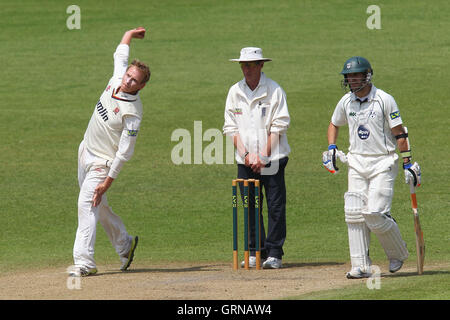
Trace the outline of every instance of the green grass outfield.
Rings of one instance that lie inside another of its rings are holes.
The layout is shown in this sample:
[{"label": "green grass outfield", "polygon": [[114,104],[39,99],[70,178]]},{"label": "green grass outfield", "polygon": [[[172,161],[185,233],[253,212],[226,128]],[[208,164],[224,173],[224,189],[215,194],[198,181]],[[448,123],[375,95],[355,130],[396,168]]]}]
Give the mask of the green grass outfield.
[{"label": "green grass outfield", "polygon": [[[410,133],[413,156],[423,169],[423,184],[417,194],[426,244],[426,262],[439,264],[450,261],[449,173],[450,169],[448,65],[450,58],[450,7],[449,1],[381,1],[381,31],[366,28],[367,8],[373,1],[152,1],[75,1],[81,9],[81,30],[68,30],[66,25],[68,1],[19,1],[3,0],[0,4],[0,54],[2,61],[0,142],[0,271],[70,265],[77,222],[77,150],[96,103],[112,73],[112,55],[125,30],[141,25],[150,29],[145,39],[132,41],[130,58],[138,57],[150,64],[152,75],[149,86],[142,91],[144,117],[134,156],[108,192],[110,205],[123,219],[130,233],[140,235],[139,260],[151,262],[231,261],[231,179],[236,175],[236,165],[173,165],[170,152],[177,143],[170,140],[174,129],[183,128],[194,134],[194,121],[202,121],[203,132],[210,128],[222,129],[225,99],[230,86],[242,78],[239,66],[227,60],[238,56],[242,46],[258,46],[274,61],[265,64],[264,71],[286,90],[291,121],[288,137],[292,151],[286,173],[288,195],[287,214],[288,231],[284,259],[288,262],[345,262],[349,261],[347,233],[343,212],[343,195],[346,190],[346,170],[333,177],[321,166],[321,154],[327,147],[326,130],[335,105],[342,95],[339,73],[347,57],[359,54],[368,58],[374,69],[374,85],[394,95]],[[450,299],[449,269],[422,277],[404,277],[383,281],[383,290],[372,299]],[[392,210],[411,253],[409,262],[415,262],[413,222],[408,190],[400,170]],[[97,264],[116,262],[117,257],[103,230],[98,228],[96,250]],[[315,298],[363,298],[364,292],[344,290],[321,293]],[[385,256],[377,240],[372,238],[371,255],[375,263],[386,264]],[[407,289],[416,281],[427,282],[420,296],[408,294]],[[345,127],[338,142],[340,149],[346,150],[348,143]]]}]

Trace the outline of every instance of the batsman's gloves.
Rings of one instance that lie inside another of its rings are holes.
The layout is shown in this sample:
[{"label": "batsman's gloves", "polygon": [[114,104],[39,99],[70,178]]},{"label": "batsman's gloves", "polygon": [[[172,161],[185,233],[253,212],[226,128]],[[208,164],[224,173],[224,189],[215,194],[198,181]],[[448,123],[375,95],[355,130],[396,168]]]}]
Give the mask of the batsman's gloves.
[{"label": "batsman's gloves", "polygon": [[340,151],[335,144],[331,144],[328,148],[328,151],[323,152],[322,158],[323,160],[323,166],[330,172],[334,174],[336,174],[339,172],[339,168],[337,167],[336,162],[337,157],[339,158],[341,162],[345,163],[347,162],[347,158],[344,152]]},{"label": "batsman's gloves", "polygon": [[413,165],[409,162],[403,164],[405,179],[405,183],[408,184],[413,183],[414,187],[419,187],[421,184],[421,170],[419,164],[415,161]]}]

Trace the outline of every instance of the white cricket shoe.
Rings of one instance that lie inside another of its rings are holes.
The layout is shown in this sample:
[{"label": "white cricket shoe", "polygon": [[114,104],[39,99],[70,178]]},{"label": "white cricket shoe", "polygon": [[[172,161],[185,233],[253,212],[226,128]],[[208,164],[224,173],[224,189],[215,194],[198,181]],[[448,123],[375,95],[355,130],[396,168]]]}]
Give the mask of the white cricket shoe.
[{"label": "white cricket shoe", "polygon": [[346,275],[347,279],[357,279],[368,278],[372,275],[371,274],[370,272],[365,272],[361,271],[361,268],[357,267],[356,268],[352,268]]},{"label": "white cricket shoe", "polygon": [[69,276],[72,277],[83,277],[95,275],[98,271],[96,268],[90,268],[83,266],[76,266],[69,272]]},{"label": "white cricket shoe", "polygon": [[[249,256],[249,267],[251,268],[255,268],[256,266],[256,257],[254,256]],[[245,266],[245,260],[241,262],[241,267],[244,268]],[[262,263],[261,264],[262,266]]]},{"label": "white cricket shoe", "polygon": [[394,273],[401,269],[401,268],[403,265],[403,261],[395,259],[391,259],[389,265],[389,271],[392,273]]},{"label": "white cricket shoe", "polygon": [[273,257],[268,257],[266,261],[263,264],[263,269],[278,269],[282,267],[282,259],[280,259]]}]

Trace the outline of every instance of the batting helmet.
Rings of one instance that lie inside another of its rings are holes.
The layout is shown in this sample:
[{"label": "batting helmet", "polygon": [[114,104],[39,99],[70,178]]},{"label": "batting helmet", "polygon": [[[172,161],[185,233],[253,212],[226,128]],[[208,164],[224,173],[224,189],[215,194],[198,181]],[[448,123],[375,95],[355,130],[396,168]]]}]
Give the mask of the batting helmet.
[{"label": "batting helmet", "polygon": [[359,91],[369,84],[372,78],[373,74],[373,70],[368,60],[359,56],[355,56],[350,58],[345,62],[342,71],[339,73],[345,76],[342,82],[342,85],[345,91],[348,85],[347,74],[354,73],[366,73],[366,79],[362,86],[356,90],[351,91],[355,92]]}]

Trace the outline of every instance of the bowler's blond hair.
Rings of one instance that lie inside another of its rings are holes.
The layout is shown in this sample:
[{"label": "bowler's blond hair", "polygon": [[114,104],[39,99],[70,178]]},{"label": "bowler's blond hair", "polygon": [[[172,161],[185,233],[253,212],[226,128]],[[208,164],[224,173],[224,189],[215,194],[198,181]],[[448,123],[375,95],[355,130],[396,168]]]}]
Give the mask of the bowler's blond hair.
[{"label": "bowler's blond hair", "polygon": [[127,70],[132,66],[134,66],[138,68],[142,73],[144,76],[144,77],[141,83],[145,83],[149,81],[151,74],[150,70],[148,65],[142,62],[137,59],[134,59],[128,67]]}]

